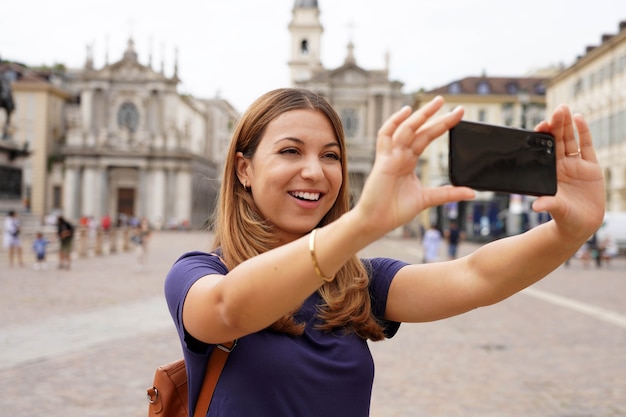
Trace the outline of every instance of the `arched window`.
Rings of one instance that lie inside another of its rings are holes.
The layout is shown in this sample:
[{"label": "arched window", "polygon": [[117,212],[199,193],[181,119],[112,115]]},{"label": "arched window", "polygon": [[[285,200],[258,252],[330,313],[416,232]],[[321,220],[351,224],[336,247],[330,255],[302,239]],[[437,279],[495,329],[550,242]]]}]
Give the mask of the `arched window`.
[{"label": "arched window", "polygon": [[307,39],[303,39],[301,42],[300,47],[300,54],[303,56],[305,56],[309,54],[309,46],[308,41]]}]

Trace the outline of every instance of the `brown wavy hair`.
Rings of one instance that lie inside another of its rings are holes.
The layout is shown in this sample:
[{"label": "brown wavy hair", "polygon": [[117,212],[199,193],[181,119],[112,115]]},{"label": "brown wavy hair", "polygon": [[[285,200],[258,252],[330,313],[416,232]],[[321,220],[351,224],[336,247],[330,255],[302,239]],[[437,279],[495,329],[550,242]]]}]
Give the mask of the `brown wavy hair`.
[{"label": "brown wavy hair", "polygon": [[[318,94],[304,89],[284,88],[271,91],[258,98],[240,118],[234,130],[225,164],[219,199],[213,226],[215,233],[214,248],[221,248],[222,256],[227,267],[231,269],[248,259],[280,246],[272,225],[263,218],[257,209],[251,194],[239,182],[236,169],[236,156],[239,151],[247,158],[252,158],[264,134],[267,125],[283,113],[294,110],[305,109],[318,111],[327,117],[333,128],[341,149],[342,183],[338,196],[334,204],[317,226],[323,226],[332,222],[348,211],[350,206],[345,138],[340,118],[328,102]],[[370,294],[368,289],[369,279],[366,268],[357,256],[353,256],[337,273],[334,281],[321,287],[319,292],[324,301],[317,313],[322,322],[319,328],[329,331],[341,329],[353,332],[365,339],[380,340],[384,338],[383,328],[372,313]],[[295,322],[292,312],[270,326],[270,330],[296,335],[303,334],[304,324]]]}]

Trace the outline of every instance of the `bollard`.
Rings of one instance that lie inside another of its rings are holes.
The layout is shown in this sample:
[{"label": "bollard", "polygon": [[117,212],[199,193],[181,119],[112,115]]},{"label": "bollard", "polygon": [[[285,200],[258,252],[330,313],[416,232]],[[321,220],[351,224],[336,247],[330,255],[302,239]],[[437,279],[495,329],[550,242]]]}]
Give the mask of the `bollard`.
[{"label": "bollard", "polygon": [[83,226],[79,226],[79,237],[78,254],[80,258],[84,258],[87,257],[88,249],[88,239],[87,228]]},{"label": "bollard", "polygon": [[124,227],[123,232],[123,251],[127,251],[130,250],[130,246],[129,239],[130,239],[129,235],[129,231],[128,227]]},{"label": "bollard", "polygon": [[96,230],[95,245],[94,252],[96,256],[101,256],[103,253],[103,247],[102,249],[103,243],[103,232],[102,230],[99,226]]},{"label": "bollard", "polygon": [[117,252],[117,236],[118,228],[111,228],[108,232],[109,252],[111,254],[113,254]]}]

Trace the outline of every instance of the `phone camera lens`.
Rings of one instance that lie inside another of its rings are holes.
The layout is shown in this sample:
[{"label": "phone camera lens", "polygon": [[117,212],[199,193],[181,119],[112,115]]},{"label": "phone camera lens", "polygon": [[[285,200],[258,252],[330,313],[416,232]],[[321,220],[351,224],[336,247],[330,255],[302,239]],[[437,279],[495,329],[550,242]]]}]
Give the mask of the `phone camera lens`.
[{"label": "phone camera lens", "polygon": [[547,142],[546,142],[548,147],[551,147],[549,148],[553,147],[553,141],[551,140],[547,140]]}]

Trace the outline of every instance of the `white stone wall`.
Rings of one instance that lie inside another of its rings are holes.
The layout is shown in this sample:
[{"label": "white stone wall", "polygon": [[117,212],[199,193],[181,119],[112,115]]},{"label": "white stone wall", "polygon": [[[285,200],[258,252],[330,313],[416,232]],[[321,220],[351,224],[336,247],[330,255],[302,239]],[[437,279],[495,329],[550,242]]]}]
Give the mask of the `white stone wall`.
[{"label": "white stone wall", "polygon": [[575,112],[581,112],[590,126],[599,161],[605,174],[607,185],[607,211],[626,211],[626,29],[600,44],[552,79],[548,89],[547,105],[550,112],[560,104],[566,104]]}]

